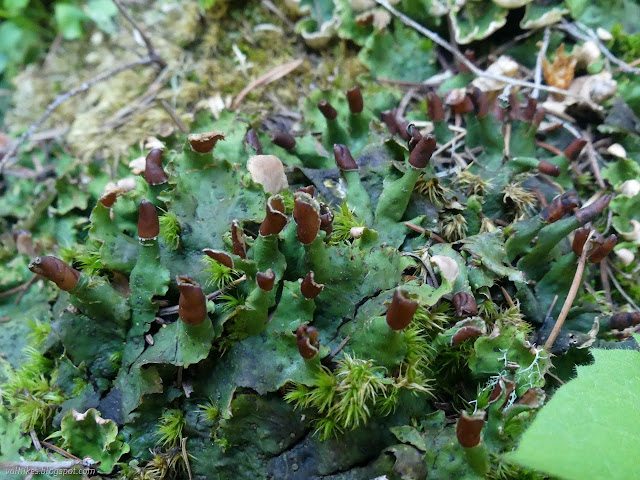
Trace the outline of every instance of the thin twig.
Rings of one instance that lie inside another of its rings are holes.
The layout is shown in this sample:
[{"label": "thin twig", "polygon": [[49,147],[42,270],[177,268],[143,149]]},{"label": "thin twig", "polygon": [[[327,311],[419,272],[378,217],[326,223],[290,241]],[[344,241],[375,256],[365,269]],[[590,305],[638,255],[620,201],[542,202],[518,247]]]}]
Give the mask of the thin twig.
[{"label": "thin twig", "polygon": [[607,271],[612,282],[620,294],[636,311],[640,311],[640,308],[631,298],[624,290],[620,284],[615,277],[608,265],[607,266]]},{"label": "thin twig", "polygon": [[552,331],[546,341],[544,347],[547,351],[551,349],[561,330],[565,320],[577,294],[582,278],[589,249],[587,247],[594,232],[592,229],[589,234],[585,243],[585,245],[579,259],[574,277],[561,311],[556,321]]},{"label": "thin twig", "polygon": [[534,74],[534,82],[537,86],[534,89],[531,95],[531,98],[538,99],[539,95],[539,86],[542,82],[542,69],[543,61],[546,56],[546,52],[549,44],[550,36],[550,31],[549,27],[546,27],[544,33],[542,44],[539,51],[537,56]]},{"label": "thin twig", "polygon": [[269,10],[277,16],[281,20],[291,29],[295,29],[295,26],[278,7],[269,0],[262,0],[261,3]]},{"label": "thin twig", "polygon": [[99,75],[83,83],[76,88],[59,95],[46,107],[45,111],[39,119],[30,125],[27,129],[16,141],[0,161],[0,172],[1,174],[5,166],[18,150],[33,134],[53,113],[61,104],[74,96],[84,92],[96,84],[109,79],[118,74],[138,66],[147,65],[155,61],[149,56],[148,56],[135,61],[115,68]]},{"label": "thin twig", "polygon": [[613,305],[610,285],[609,280],[607,273],[608,265],[608,260],[606,256],[599,264],[600,275],[602,287],[604,289],[607,302],[609,305]]},{"label": "thin twig", "polygon": [[182,439],[181,446],[181,450],[183,458],[187,471],[189,480],[192,480],[192,474],[190,466],[190,464],[188,456],[189,456],[186,449],[186,443],[188,439],[187,437],[186,437]]},{"label": "thin twig", "polygon": [[545,316],[544,320],[545,320],[550,317],[553,310],[556,304],[559,297],[557,296],[559,295],[555,295],[549,308]]},{"label": "thin twig", "polygon": [[303,59],[297,59],[278,66],[262,75],[247,85],[238,95],[234,100],[231,106],[231,110],[235,110],[247,95],[255,88],[269,84],[281,78],[290,73],[303,64]]},{"label": "thin twig", "polygon": [[507,302],[512,309],[513,307],[514,309],[515,305],[511,297],[504,287],[502,286],[500,286],[500,288]]},{"label": "thin twig", "polygon": [[88,468],[96,466],[96,462],[89,457],[85,457],[85,459],[79,460],[73,460],[54,462],[23,461],[15,462],[0,462],[0,470],[22,469],[34,472],[43,472],[57,470],[67,470],[79,466]]},{"label": "thin twig", "polygon": [[120,0],[113,0],[117,7],[120,12],[131,25],[136,32],[138,33],[144,44],[146,48],[148,53],[148,57],[151,58],[153,63],[156,63],[159,68],[162,69],[166,66],[166,62],[159,56],[155,50],[151,41],[144,30],[139,26],[129,13],[122,5]]},{"label": "thin twig", "polygon": [[591,140],[591,136],[585,131],[582,137],[587,140],[586,151],[590,166],[595,178],[598,185],[602,190],[606,189],[606,185],[602,176],[598,163],[597,158],[597,154]]},{"label": "thin twig", "polygon": [[52,451],[72,460],[80,460],[79,458],[69,453],[63,449],[52,444],[46,441],[41,441],[41,444]]},{"label": "thin twig", "polygon": [[[222,294],[230,288],[238,285],[246,280],[246,275],[243,275],[225,287],[221,289],[211,293],[206,296],[207,300],[211,300],[216,298]],[[157,315],[160,317],[178,313],[179,305],[174,305],[176,306],[167,307],[163,309],[159,310]]]},{"label": "thin twig", "polygon": [[[458,61],[468,68],[475,75],[511,85],[530,88],[536,88],[535,84],[530,82],[524,81],[501,75],[489,73],[479,68],[467,59],[459,50],[455,49],[452,45],[437,34],[429,30],[397,10],[388,3],[388,0],[376,0],[377,3],[386,9],[403,23],[417,31],[431,40],[455,56]],[[563,89],[551,86],[546,86],[540,85],[540,90],[572,97],[577,97],[578,95]]]},{"label": "thin twig", "polygon": [[348,334],[343,341],[333,350],[325,357],[321,360],[324,362],[329,362],[344,348],[351,338]]},{"label": "thin twig", "polygon": [[593,31],[588,27],[579,22],[575,22],[575,25],[565,20],[563,20],[561,24],[556,24],[555,28],[562,30],[575,38],[584,41],[591,41],[595,43],[606,58],[621,69],[624,73],[631,73],[636,75],[640,75],[640,69],[632,66],[619,59],[612,54]]},{"label": "thin twig", "polygon": [[34,275],[29,281],[27,281],[22,290],[16,298],[14,302],[14,305],[18,305],[30,286],[40,277],[38,275]]},{"label": "thin twig", "polygon": [[161,105],[169,115],[174,123],[183,133],[188,133],[189,129],[179,117],[173,109],[166,100],[160,98],[160,103]]},{"label": "thin twig", "polygon": [[24,290],[29,287],[38,276],[36,275],[35,275],[27,281],[22,284],[8,290],[1,292],[0,293],[0,298],[5,298],[3,297],[11,296]]},{"label": "thin twig", "polygon": [[546,374],[552,378],[556,381],[561,385],[563,385],[566,383],[554,374],[548,371]]}]

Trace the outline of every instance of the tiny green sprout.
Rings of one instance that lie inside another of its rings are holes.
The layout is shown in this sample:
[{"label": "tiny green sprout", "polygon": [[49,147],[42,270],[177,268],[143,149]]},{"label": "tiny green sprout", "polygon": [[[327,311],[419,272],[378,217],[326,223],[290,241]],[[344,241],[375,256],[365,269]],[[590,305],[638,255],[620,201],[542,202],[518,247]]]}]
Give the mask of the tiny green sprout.
[{"label": "tiny green sprout", "polygon": [[183,429],[186,423],[185,417],[181,411],[176,409],[167,409],[162,415],[158,423],[156,435],[159,437],[159,444],[165,447],[173,448],[181,441]]},{"label": "tiny green sprout", "polygon": [[337,436],[344,431],[334,418],[328,417],[324,417],[318,419],[313,422],[315,429],[314,433],[318,436],[319,439],[323,441],[333,437],[337,437]]},{"label": "tiny green sprout", "polygon": [[294,191],[286,189],[279,193],[279,194],[283,199],[285,210],[285,215],[291,215],[293,211],[295,204]]},{"label": "tiny green sprout", "polygon": [[159,217],[159,235],[166,245],[173,250],[177,250],[180,244],[180,236],[181,228],[178,221],[177,215],[172,211],[165,211],[164,214]]},{"label": "tiny green sprout", "polygon": [[448,324],[452,319],[449,305],[443,302],[437,306],[427,310],[424,306],[420,306],[414,315],[414,321],[421,326],[424,330],[430,334],[434,334],[440,331],[444,330],[444,325]]},{"label": "tiny green sprout", "polygon": [[242,294],[235,296],[226,294],[216,297],[219,301],[218,305],[222,313],[226,313],[235,311],[239,306],[244,305],[246,300],[246,296]]},{"label": "tiny green sprout", "polygon": [[109,357],[109,361],[113,367],[114,371],[117,371],[120,367],[122,359],[123,353],[123,351],[116,351]]},{"label": "tiny green sprout", "polygon": [[455,178],[454,183],[462,187],[468,195],[473,195],[484,196],[487,190],[491,184],[490,180],[483,180],[481,176],[472,174],[468,168],[460,171]]},{"label": "tiny green sprout", "polygon": [[429,386],[430,380],[426,377],[426,373],[435,355],[435,350],[431,346],[425,330],[414,323],[404,330],[404,339],[406,347],[405,359],[401,365],[394,386],[396,389],[403,388],[417,392],[430,393],[431,389]]},{"label": "tiny green sprout", "polygon": [[31,331],[28,335],[29,342],[31,345],[38,346],[42,344],[45,340],[49,333],[51,329],[50,324],[42,323],[38,318],[27,320],[27,324]]},{"label": "tiny green sprout", "polygon": [[78,248],[81,248],[77,245],[65,245],[58,248],[56,252],[56,256],[69,265],[73,263],[75,259],[76,253]]},{"label": "tiny green sprout", "polygon": [[383,416],[387,416],[395,412],[398,406],[400,389],[396,388],[393,388],[386,394],[377,400],[376,405],[376,414]]},{"label": "tiny green sprout", "polygon": [[75,259],[83,273],[90,275],[97,275],[100,271],[104,269],[104,265],[102,263],[99,250],[99,245],[95,243],[90,243],[85,247],[81,248],[76,252]]},{"label": "tiny green sprout", "polygon": [[222,264],[210,257],[206,255],[202,257],[205,264],[204,270],[208,275],[207,285],[212,285],[219,289],[221,289],[229,285],[240,276],[239,272]]},{"label": "tiny green sprout", "polygon": [[332,238],[336,243],[346,241],[351,238],[351,229],[355,227],[361,227],[365,226],[365,222],[356,215],[355,212],[348,207],[346,201],[343,201],[339,208],[334,211],[334,216]]},{"label": "tiny green sprout", "polygon": [[75,397],[79,396],[82,392],[88,385],[88,383],[82,378],[75,378],[74,381],[74,386],[72,392],[72,396]]},{"label": "tiny green sprout", "polygon": [[202,419],[206,422],[212,423],[218,421],[220,411],[219,408],[212,399],[208,399],[210,400],[205,404],[198,405],[200,411],[200,415]]}]

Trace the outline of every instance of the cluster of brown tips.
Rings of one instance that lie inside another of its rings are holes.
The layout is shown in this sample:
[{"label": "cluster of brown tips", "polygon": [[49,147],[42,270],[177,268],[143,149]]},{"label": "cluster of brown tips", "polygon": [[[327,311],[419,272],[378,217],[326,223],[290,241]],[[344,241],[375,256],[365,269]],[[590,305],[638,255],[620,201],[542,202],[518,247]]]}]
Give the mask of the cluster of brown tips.
[{"label": "cluster of brown tips", "polygon": [[181,320],[188,326],[197,326],[204,322],[207,317],[206,298],[202,289],[199,283],[190,277],[185,275],[177,275],[176,282],[180,293],[178,307],[178,313]]},{"label": "cluster of brown tips", "polygon": [[319,343],[318,335],[319,336],[318,330],[314,327],[302,323],[296,330],[297,344],[300,355],[306,359],[311,359],[318,353]]},{"label": "cluster of brown tips", "polygon": [[560,219],[565,215],[572,212],[579,207],[579,201],[576,192],[567,192],[557,197],[551,202],[540,212],[540,216],[548,223],[554,223]]},{"label": "cluster of brown tips", "polygon": [[470,294],[464,291],[460,291],[454,295],[452,301],[457,317],[462,318],[466,318],[477,314],[477,303],[474,297]]},{"label": "cluster of brown tips", "polygon": [[[588,254],[588,259],[590,263],[600,263],[613,249],[617,242],[617,236],[613,234],[606,238],[602,234],[595,232],[592,236],[591,241],[592,243],[591,250]],[[572,245],[573,252],[578,256],[582,254],[585,244],[591,230],[590,228],[581,228],[576,231]]]},{"label": "cluster of brown tips", "polygon": [[473,448],[480,444],[481,440],[481,432],[485,422],[485,412],[481,411],[470,415],[465,411],[462,411],[456,426],[456,434],[459,444],[464,448]]},{"label": "cluster of brown tips", "polygon": [[406,291],[399,287],[393,293],[392,301],[387,310],[386,315],[386,321],[389,327],[393,330],[402,330],[408,327],[412,320],[415,313],[419,306],[418,302],[410,298]]},{"label": "cluster of brown tips", "polygon": [[61,260],[51,256],[45,256],[41,257],[36,257],[29,265],[29,270],[36,274],[40,275],[53,282],[62,290],[69,291],[76,286],[80,277],[81,273]]}]

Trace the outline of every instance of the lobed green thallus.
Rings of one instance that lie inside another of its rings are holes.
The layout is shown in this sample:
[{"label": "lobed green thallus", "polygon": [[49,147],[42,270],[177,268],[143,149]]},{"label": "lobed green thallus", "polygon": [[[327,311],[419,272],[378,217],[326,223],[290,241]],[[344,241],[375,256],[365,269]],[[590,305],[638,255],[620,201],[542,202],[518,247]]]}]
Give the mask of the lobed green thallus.
[{"label": "lobed green thallus", "polygon": [[[103,276],[89,275],[53,257],[36,258],[30,268],[62,288],[51,329],[41,353],[86,379],[76,397],[47,406],[56,414],[36,426],[42,432],[62,427],[65,438],[75,438],[74,422],[89,422],[98,430],[104,421],[92,410],[88,418],[76,413],[96,408],[107,421],[109,435],[101,472],[117,469],[127,478],[138,478],[163,466],[186,479],[185,460],[176,449],[187,448],[192,474],[205,478],[267,478],[308,478],[351,469],[357,479],[413,470],[418,478],[479,478],[504,467],[497,455],[514,448],[517,435],[544,399],[545,374],[550,366],[550,353],[530,342],[532,328],[541,324],[549,304],[539,288],[556,282],[553,270],[564,250],[565,237],[577,228],[597,219],[611,198],[606,195],[581,210],[575,193],[549,192],[552,202],[539,213],[500,229],[480,228],[495,218],[517,218],[504,190],[537,174],[565,175],[575,149],[548,160],[537,160],[534,135],[542,115],[531,98],[523,108],[514,94],[507,109],[490,105],[484,93],[473,87],[443,102],[433,91],[427,98],[434,136],[390,113],[369,110],[356,87],[336,105],[321,99],[318,104],[324,123],[319,138],[263,131],[236,120],[231,131],[191,134],[181,150],[151,150],[137,188],[105,194],[92,213],[88,240],[98,243]],[[444,189],[431,202],[418,193],[418,186],[444,177],[430,159],[438,147],[451,138],[446,115],[459,115],[465,120],[467,148],[483,147],[467,173],[485,187],[457,200],[469,236],[450,243],[438,242],[437,217],[457,208]],[[311,180],[299,188],[271,187],[251,169],[273,154]],[[100,456],[95,445],[73,441],[71,454]],[[445,405],[463,412],[455,429],[437,407]],[[310,147],[309,139],[323,143],[337,164]],[[407,145],[381,131],[378,115]],[[505,149],[501,128],[509,123],[512,143]],[[565,268],[578,260],[570,252]]]}]

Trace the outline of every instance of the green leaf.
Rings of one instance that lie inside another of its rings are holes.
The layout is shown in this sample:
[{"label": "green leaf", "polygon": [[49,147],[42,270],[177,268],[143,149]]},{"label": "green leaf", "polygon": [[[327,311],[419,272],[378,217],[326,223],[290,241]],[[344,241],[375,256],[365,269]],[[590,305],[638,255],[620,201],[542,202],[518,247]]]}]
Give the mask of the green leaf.
[{"label": "green leaf", "polygon": [[610,29],[617,23],[621,23],[626,32],[632,34],[640,31],[640,27],[636,20],[640,14],[640,6],[635,0],[565,0],[573,18],[595,29],[599,27],[606,29]]},{"label": "green leaf", "polygon": [[374,33],[367,41],[359,55],[360,60],[370,69],[375,77],[382,77],[399,80],[420,82],[437,73],[439,69],[436,63],[431,41],[420,36],[415,32],[396,21],[394,24],[393,33],[387,31]]},{"label": "green leaf", "polygon": [[81,458],[88,456],[100,463],[98,470],[103,473],[110,473],[120,457],[129,451],[129,445],[117,439],[118,433],[118,428],[114,421],[103,419],[98,411],[94,409],[89,409],[83,415],[72,409],[64,418],[61,424],[61,435],[69,446],[69,451]]},{"label": "green leaf", "polygon": [[72,40],[80,38],[83,34],[82,23],[87,17],[81,8],[74,5],[57,3],[55,6],[55,16],[56,22],[61,33],[66,40]]},{"label": "green leaf", "polygon": [[609,181],[612,185],[616,186],[626,180],[637,179],[640,175],[640,166],[634,161],[630,159],[620,158],[617,161],[610,163],[608,167],[602,170],[602,176]]},{"label": "green leaf", "polygon": [[28,5],[30,0],[3,0],[3,8],[7,11],[9,18],[17,15]]},{"label": "green leaf", "polygon": [[626,446],[637,445],[640,440],[640,378],[637,373],[640,369],[640,355],[637,351],[593,349],[592,353],[596,362],[592,365],[577,367],[578,376],[559,389],[551,400],[540,412],[530,427],[524,434],[516,451],[507,455],[509,461],[565,479],[605,478],[610,480],[636,478],[638,469],[635,456],[623,454]]},{"label": "green leaf", "polygon": [[475,40],[479,40],[487,37],[500,28],[505,25],[508,11],[498,6],[492,0],[468,1],[461,10],[450,14],[457,43],[467,44]]},{"label": "green leaf", "polygon": [[31,442],[28,435],[22,437],[20,429],[20,423],[11,418],[8,412],[4,409],[0,409],[0,461],[7,462],[20,460],[19,450],[30,446]]},{"label": "green leaf", "polygon": [[100,29],[106,33],[111,34],[115,33],[116,29],[113,19],[118,14],[118,10],[114,2],[110,0],[91,0],[87,3],[86,10],[86,14]]}]

